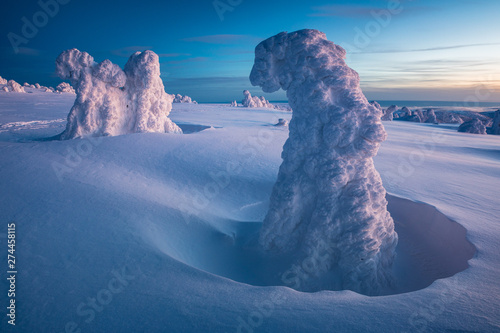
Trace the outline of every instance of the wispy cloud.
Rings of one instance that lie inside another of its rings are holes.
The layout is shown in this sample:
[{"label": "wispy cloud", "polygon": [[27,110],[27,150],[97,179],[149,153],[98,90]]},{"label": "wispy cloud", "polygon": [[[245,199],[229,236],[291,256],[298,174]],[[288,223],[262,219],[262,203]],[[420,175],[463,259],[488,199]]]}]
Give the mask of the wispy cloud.
[{"label": "wispy cloud", "polygon": [[204,57],[192,57],[194,58],[190,58],[178,60],[172,60],[164,62],[164,63],[169,64],[180,64],[187,63],[200,62],[204,62],[208,60],[210,58]]},{"label": "wispy cloud", "polygon": [[129,57],[134,53],[138,51],[141,51],[150,50],[154,47],[150,46],[127,46],[129,47],[124,47],[119,49],[111,50],[111,53],[115,55],[120,57],[124,57],[128,58]]},{"label": "wispy cloud", "polygon": [[39,56],[41,53],[41,51],[37,49],[24,47],[19,47],[18,50],[18,54],[33,56]]},{"label": "wispy cloud", "polygon": [[197,77],[175,78],[168,78],[168,80],[175,80],[180,82],[184,82],[207,83],[213,83],[217,84],[218,83],[229,84],[245,82],[245,83],[249,82],[249,78],[245,76],[238,77],[234,77],[212,76],[208,76],[206,77]]},{"label": "wispy cloud", "polygon": [[[314,17],[337,17],[360,18],[371,17],[375,11],[376,13],[382,10],[387,10],[387,5],[383,6],[366,6],[354,4],[338,4],[334,5],[316,6],[312,8],[314,12],[308,15]],[[414,14],[420,12],[426,12],[431,10],[435,10],[437,8],[425,6],[413,6],[411,7],[403,7],[406,14]]]},{"label": "wispy cloud", "polygon": [[457,45],[443,46],[426,48],[414,49],[406,49],[408,50],[400,49],[390,49],[370,50],[354,51],[350,53],[354,54],[369,54],[392,53],[403,53],[426,52],[446,50],[465,48],[485,46],[496,46],[500,45],[500,43],[479,43],[477,44],[469,44]]},{"label": "wispy cloud", "polygon": [[161,53],[157,55],[161,58],[163,57],[168,58],[178,57],[187,56],[191,56],[191,54],[183,53]]},{"label": "wispy cloud", "polygon": [[181,39],[184,41],[191,42],[198,42],[210,44],[233,44],[251,42],[253,43],[261,40],[261,38],[253,36],[248,35],[228,34],[222,34],[218,35],[214,35],[200,36]]}]

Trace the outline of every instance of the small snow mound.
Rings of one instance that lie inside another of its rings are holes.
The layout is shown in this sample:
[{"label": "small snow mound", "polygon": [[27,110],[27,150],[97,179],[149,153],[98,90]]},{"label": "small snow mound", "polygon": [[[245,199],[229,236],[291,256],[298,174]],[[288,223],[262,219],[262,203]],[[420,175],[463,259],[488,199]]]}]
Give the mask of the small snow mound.
[{"label": "small snow mound", "polygon": [[293,114],[289,127],[289,137],[283,148],[283,160],[270,200],[270,207],[260,232],[260,243],[264,248],[277,254],[291,256],[297,259],[312,258],[323,263],[320,267],[312,267],[316,283],[332,274],[336,276],[340,289],[348,289],[374,295],[392,283],[391,268],[394,259],[397,240],[393,220],[387,210],[386,192],[381,179],[373,164],[373,158],[387,135],[380,121],[382,110],[368,102],[359,85],[359,75],[345,64],[346,50],[327,40],[324,33],[307,29],[291,33],[283,32],[260,43],[255,50],[255,62],[250,76],[251,84],[262,87],[264,92],[274,92],[281,88],[286,91]]},{"label": "small snow mound", "polygon": [[6,85],[8,83],[7,79],[5,79],[0,76],[0,84],[2,85]]},{"label": "small snow mound", "polygon": [[67,129],[60,135],[61,139],[69,139],[88,136],[111,136],[142,132],[182,133],[181,129],[168,118],[171,109],[172,97],[165,92],[160,75],[159,57],[152,51],[137,52],[130,57],[123,70],[117,65],[105,60],[99,64],[87,53],[74,49],[61,52],[56,61],[56,72],[64,80],[70,80],[75,89],[77,97],[68,117]]},{"label": "small snow mound", "polygon": [[483,122],[476,118],[472,119],[472,120],[465,122],[459,126],[458,131],[459,132],[463,133],[480,134],[487,134],[486,130],[486,126],[483,123]]},{"label": "small snow mound", "polygon": [[238,105],[237,101],[235,100],[231,102],[230,105],[232,107],[237,107]]},{"label": "small snow mound", "polygon": [[282,127],[286,127],[290,124],[289,123],[286,119],[281,118],[277,121],[279,122],[273,126]]}]

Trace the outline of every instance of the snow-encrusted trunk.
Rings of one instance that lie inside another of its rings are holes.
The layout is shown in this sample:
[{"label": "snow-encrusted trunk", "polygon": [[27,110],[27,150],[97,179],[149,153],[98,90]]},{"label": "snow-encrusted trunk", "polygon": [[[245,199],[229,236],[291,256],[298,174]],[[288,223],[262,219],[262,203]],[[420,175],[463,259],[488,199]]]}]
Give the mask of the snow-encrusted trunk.
[{"label": "snow-encrusted trunk", "polygon": [[127,63],[124,71],[117,65],[108,60],[97,64],[89,54],[73,48],[60,54],[56,61],[56,72],[63,79],[70,80],[77,94],[75,102],[69,114],[66,129],[60,136],[61,140],[89,136],[112,136],[140,132],[166,132],[181,133],[180,129],[168,118],[171,108],[171,98],[164,90],[163,84],[160,78],[159,59],[157,55],[151,51],[138,52],[132,55]]},{"label": "snow-encrusted trunk", "polygon": [[[324,245],[328,246],[327,266],[342,276],[339,288],[353,290],[369,294],[377,294],[392,282],[390,270],[394,258],[397,241],[393,220],[387,210],[386,192],[372,159],[377,153],[380,143],[386,139],[386,133],[380,119],[382,110],[368,103],[359,86],[359,75],[344,62],[345,50],[326,39],[325,34],[315,30],[301,30],[288,34],[283,32],[260,43],[255,49],[255,62],[250,76],[251,84],[261,86],[264,92],[273,92],[281,88],[286,91],[293,114],[289,127],[289,137],[284,146],[282,154],[283,161],[270,200],[270,207],[261,229],[260,242],[265,249],[282,254],[287,253],[298,257],[313,257],[324,251]],[[316,278],[320,280],[325,272],[317,271]]]}]

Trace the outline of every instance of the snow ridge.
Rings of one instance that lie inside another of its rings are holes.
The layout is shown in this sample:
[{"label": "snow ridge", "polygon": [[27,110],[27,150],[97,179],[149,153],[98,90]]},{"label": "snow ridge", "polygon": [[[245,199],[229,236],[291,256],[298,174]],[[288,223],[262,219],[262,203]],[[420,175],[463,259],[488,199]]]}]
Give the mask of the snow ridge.
[{"label": "snow ridge", "polygon": [[[282,88],[287,92],[289,103],[293,110],[289,136],[282,153],[283,161],[270,200],[270,207],[261,229],[260,243],[265,249],[280,254],[312,258],[323,261],[327,258],[327,267],[341,278],[337,287],[375,295],[391,283],[391,269],[398,237],[394,230],[394,223],[387,209],[386,193],[379,174],[375,169],[373,159],[387,134],[380,120],[382,113],[381,109],[369,103],[359,87],[359,75],[344,62],[346,53],[344,49],[327,40],[324,33],[307,29],[291,33],[283,32],[260,43],[255,49],[255,61],[250,77],[251,83],[270,93]],[[319,282],[327,274],[319,267],[315,267],[314,280]],[[325,255],[324,244],[329,249]]]}]

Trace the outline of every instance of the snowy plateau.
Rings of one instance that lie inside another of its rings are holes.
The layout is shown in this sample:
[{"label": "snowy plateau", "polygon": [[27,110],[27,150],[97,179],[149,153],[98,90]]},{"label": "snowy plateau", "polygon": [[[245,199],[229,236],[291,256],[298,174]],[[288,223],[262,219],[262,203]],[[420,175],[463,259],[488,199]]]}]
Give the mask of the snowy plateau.
[{"label": "snowy plateau", "polygon": [[[3,318],[1,331],[38,332],[457,332],[496,332],[500,330],[500,249],[500,206],[497,194],[500,187],[500,136],[457,133],[458,125],[402,122],[383,122],[388,137],[373,160],[388,193],[388,209],[394,219],[399,240],[393,269],[398,287],[387,295],[372,297],[347,290],[298,291],[308,276],[308,266],[266,259],[256,250],[258,234],[269,207],[269,201],[281,161],[280,155],[289,131],[287,126],[274,126],[281,119],[290,120],[292,113],[275,109],[231,107],[227,105],[175,103],[169,116],[185,134],[145,133],[63,141],[45,140],[64,131],[68,114],[76,95],[33,92],[29,94],[0,92],[0,145],[1,221],[16,223],[18,268],[16,291],[17,319],[15,329]],[[0,302],[8,306],[7,293],[1,293]],[[0,234],[3,245],[8,236],[6,227]],[[8,281],[2,280],[1,290],[8,290]],[[8,257],[3,250],[2,261]]]}]

